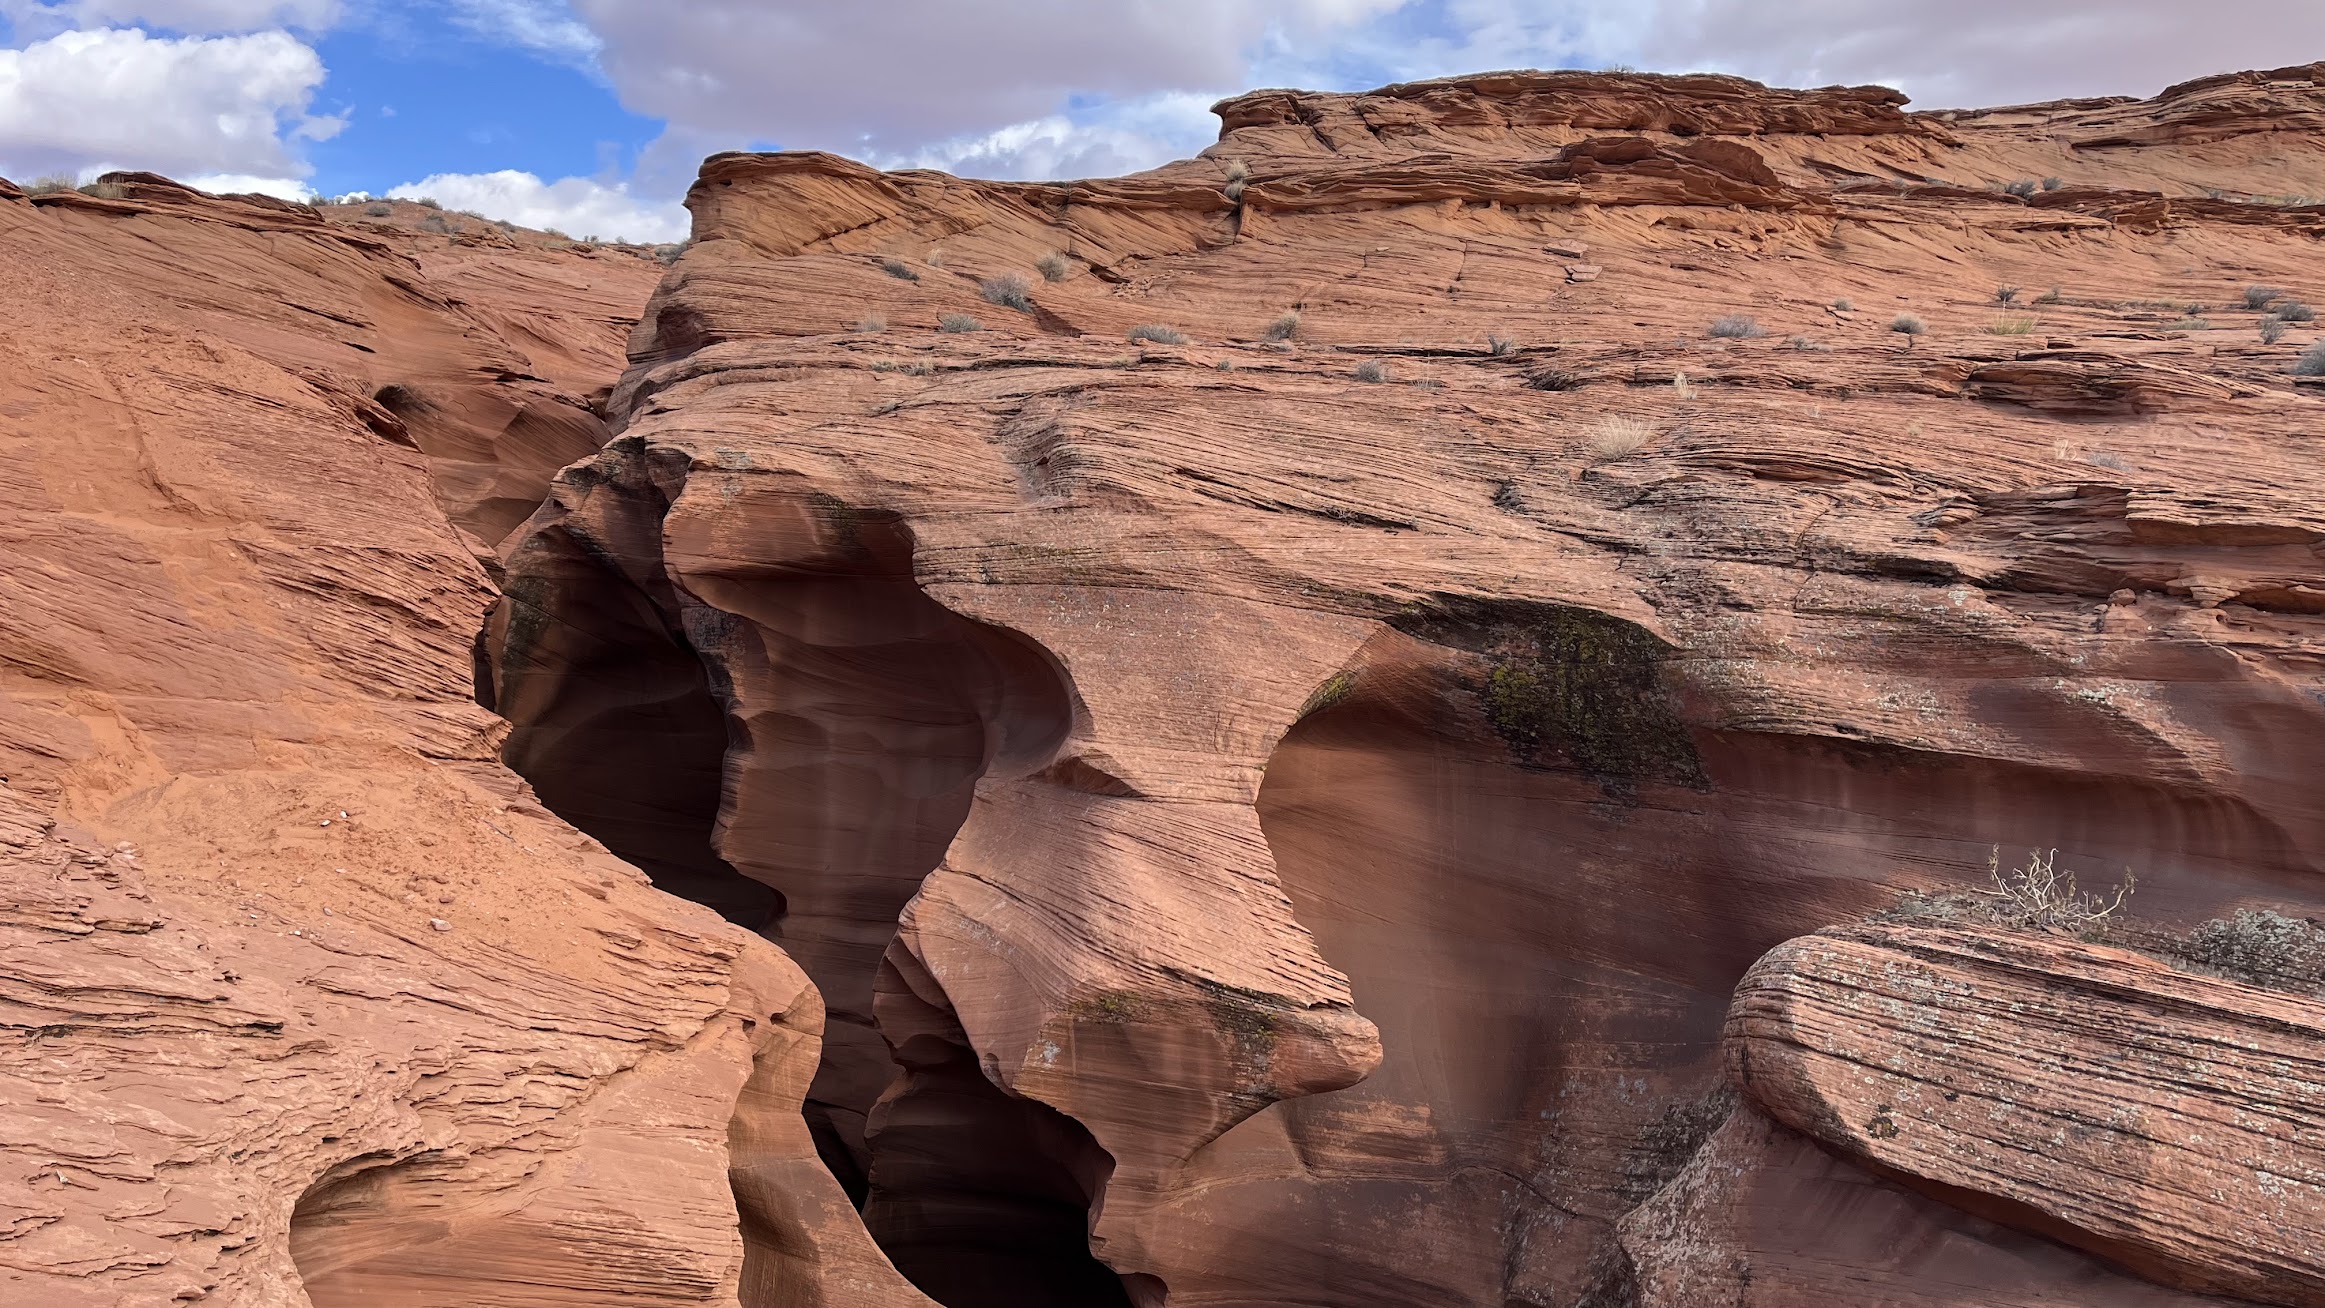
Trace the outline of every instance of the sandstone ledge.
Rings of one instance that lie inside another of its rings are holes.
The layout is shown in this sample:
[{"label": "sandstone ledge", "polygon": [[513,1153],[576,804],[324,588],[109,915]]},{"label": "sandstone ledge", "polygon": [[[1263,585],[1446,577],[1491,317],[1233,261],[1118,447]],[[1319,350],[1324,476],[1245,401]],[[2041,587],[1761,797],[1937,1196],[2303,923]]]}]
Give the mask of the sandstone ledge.
[{"label": "sandstone ledge", "polygon": [[2226,980],[2189,975],[2134,953],[2060,939],[1935,928],[1863,927],[1804,936],[1772,951],[1741,982],[1727,1024],[1730,1075],[1772,1116],[1830,1148],[1992,1219],[2074,1244],[2164,1284],[2297,1308],[2325,1304],[2325,1261],[2314,1240],[2325,1216],[2325,1007]]}]

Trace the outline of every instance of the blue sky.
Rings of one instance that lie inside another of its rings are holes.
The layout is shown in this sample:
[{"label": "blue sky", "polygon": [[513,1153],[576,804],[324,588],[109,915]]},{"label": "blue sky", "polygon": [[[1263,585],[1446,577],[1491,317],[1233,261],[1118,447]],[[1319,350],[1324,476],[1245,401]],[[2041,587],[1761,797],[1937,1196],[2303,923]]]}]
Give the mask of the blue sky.
[{"label": "blue sky", "polygon": [[1489,68],[1635,66],[1659,71],[1724,70],[1788,85],[1887,82],[1934,107],[2100,94],[2148,94],[2188,76],[2325,58],[2325,4],[2308,0],[1796,0],[983,0],[265,0],[0,0],[0,174],[19,179],[143,167],[215,189],[416,195],[574,234],[667,241],[685,234],[679,199],[704,153],[729,148],[829,148],[885,166],[927,166],[998,178],[1094,175],[1134,170],[1193,153],[1216,136],[1211,101],[1266,84],[1343,90]]}]

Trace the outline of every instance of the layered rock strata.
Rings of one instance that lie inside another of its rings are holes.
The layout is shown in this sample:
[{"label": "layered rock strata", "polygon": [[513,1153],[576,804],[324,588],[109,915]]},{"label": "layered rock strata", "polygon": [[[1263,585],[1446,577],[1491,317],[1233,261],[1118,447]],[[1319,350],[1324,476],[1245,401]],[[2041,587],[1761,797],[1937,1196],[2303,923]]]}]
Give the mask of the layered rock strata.
[{"label": "layered rock strata", "polygon": [[[872,1246],[796,1113],[819,1056],[823,1004],[801,972],[769,944],[671,897],[546,811],[496,757],[506,727],[473,701],[474,640],[495,597],[493,544],[531,511],[557,467],[596,450],[606,434],[558,364],[618,350],[615,323],[541,314],[555,348],[515,346],[384,237],[333,227],[298,205],[203,196],[153,177],[114,176],[101,196],[0,194],[0,261],[11,300],[0,343],[0,852],[0,1302],[29,1305],[685,1305],[922,1303]],[[495,276],[512,299],[593,284],[608,302],[650,283],[580,256],[512,255]]]},{"label": "layered rock strata", "polygon": [[[645,311],[605,453],[566,472],[512,551],[493,693],[515,723],[510,757],[587,830],[660,830],[679,863],[802,961],[835,1015],[809,1116],[887,1250],[950,1305],[1070,1301],[1099,1283],[1068,1247],[1077,1224],[1123,1300],[1142,1304],[1621,1303],[1681,1253],[1637,1243],[1693,1191],[1669,1191],[1712,1128],[1729,991],[1769,947],[1921,889],[1983,881],[1990,847],[2056,847],[2086,873],[2137,867],[2143,911],[2185,921],[2250,901],[2308,905],[2325,841],[2318,398],[2290,369],[2315,332],[2298,321],[2264,344],[2247,283],[2305,292],[2320,274],[2315,210],[2204,197],[2179,179],[2199,152],[2298,186],[2325,158],[2258,124],[2310,112],[2314,69],[2177,87],[2163,98],[1930,118],[1883,91],[1777,93],[1730,80],[1512,74],[1337,98],[1266,92],[1221,106],[1229,131],[1202,159],[1119,181],[1014,185],[872,170],[825,155],[716,156],[691,194],[698,235]],[[1990,1262],[2033,1245],[1894,1188],[1889,1230]],[[603,774],[612,742],[652,740],[690,781],[662,803]],[[2093,1305],[2131,1284],[2085,1254],[2044,1242],[2042,1286]],[[1874,1259],[1867,1245],[1752,1227],[1803,1258]],[[1751,1227],[1804,1191],[1775,1185],[1716,1199]],[[1797,1285],[1810,1294],[1936,1266],[1909,1259]],[[1932,1271],[1898,1302],[1985,1302]],[[2069,156],[2078,169],[2030,198],[1999,187]],[[946,1255],[970,1243],[995,1254],[971,1274]],[[1848,1169],[1798,1184],[1845,1197]]]},{"label": "layered rock strata", "polygon": [[1744,977],[1728,1020],[1726,1050],[1732,1077],[1773,1117],[1843,1155],[2014,1226],[2085,1248],[2161,1283],[2292,1308],[2325,1303],[2325,1265],[2314,1236],[2325,1224],[2325,1108],[2315,1089],[2325,1078],[2325,1004],[2182,971],[2118,949],[2053,939],[1933,928],[1876,928],[1808,936],[1777,948]]}]

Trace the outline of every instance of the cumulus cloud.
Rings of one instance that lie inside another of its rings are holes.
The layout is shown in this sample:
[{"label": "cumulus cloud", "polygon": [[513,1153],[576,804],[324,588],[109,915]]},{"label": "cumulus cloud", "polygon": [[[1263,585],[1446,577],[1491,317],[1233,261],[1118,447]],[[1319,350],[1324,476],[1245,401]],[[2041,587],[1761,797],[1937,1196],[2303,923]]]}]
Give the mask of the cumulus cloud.
[{"label": "cumulus cloud", "polygon": [[320,31],[334,24],[344,12],[341,0],[0,0],[0,13],[23,34],[49,35],[59,31],[97,27],[143,25],[188,34],[228,34],[286,27]]},{"label": "cumulus cloud", "polygon": [[1216,138],[1217,120],[1208,112],[1213,97],[1206,94],[1170,93],[1099,107],[1078,117],[1054,114],[980,134],[950,138],[899,156],[874,155],[869,161],[886,168],[936,168],[964,176],[1020,180],[1108,176],[1139,171],[1198,152]]},{"label": "cumulus cloud", "polygon": [[1950,0],[1944,4],[1890,0],[1795,0],[1779,6],[1760,0],[1662,0],[1641,45],[1642,61],[1661,68],[1715,67],[1772,82],[1796,85],[1876,82],[1904,88],[1923,107],[1966,107],[2104,94],[2152,95],[2166,85],[2216,72],[2281,66],[2325,54],[2325,8],[2310,0],[2218,0],[2194,5],[2179,0]]},{"label": "cumulus cloud", "polygon": [[1157,93],[1220,94],[1244,89],[1250,51],[1273,30],[1317,36],[1400,8],[1407,0],[1021,0],[1005,5],[971,5],[952,0],[897,0],[874,6],[851,0],[701,0],[678,6],[663,0],[572,0],[573,11],[604,41],[599,63],[632,109],[737,141],[772,140],[786,146],[829,148],[859,155],[903,155],[953,137],[971,140],[1014,126],[1037,124],[1093,104],[1131,102]]},{"label": "cumulus cloud", "polygon": [[302,176],[309,170],[290,147],[297,138],[328,139],[345,120],[306,112],[325,71],[315,50],[280,30],[238,36],[161,38],[133,28],[63,32],[18,50],[0,50],[0,170],[22,176],[132,167],[179,175],[234,173],[277,178]]},{"label": "cumulus cloud", "polygon": [[476,174],[439,174],[389,190],[389,197],[410,200],[431,197],[450,209],[468,210],[530,228],[556,230],[572,235],[659,243],[684,240],[690,232],[690,218],[682,206],[674,202],[648,200],[634,193],[627,184],[607,184],[573,176],[550,183],[531,173],[513,170]]}]

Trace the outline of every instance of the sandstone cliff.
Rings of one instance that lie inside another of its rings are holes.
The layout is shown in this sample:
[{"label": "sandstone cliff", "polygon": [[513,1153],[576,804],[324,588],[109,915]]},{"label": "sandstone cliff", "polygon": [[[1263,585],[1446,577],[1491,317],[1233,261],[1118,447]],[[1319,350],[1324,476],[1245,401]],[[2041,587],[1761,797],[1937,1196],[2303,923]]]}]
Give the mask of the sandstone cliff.
[{"label": "sandstone cliff", "polygon": [[[9,895],[0,976],[21,1041],[1,1068],[0,1287],[43,1303],[455,1304],[1450,1305],[1497,1307],[2314,1303],[2314,1000],[2254,993],[2100,946],[1941,926],[1814,933],[1922,891],[1981,884],[1991,847],[2043,847],[2104,880],[2136,867],[2139,911],[2168,928],[2252,904],[2315,909],[2325,767],[2325,404],[2293,367],[2319,334],[2284,301],[2324,293],[2320,68],[2206,78],[2157,96],[1923,116],[1881,88],[1775,91],[1731,78],[1511,73],[1338,95],[1262,91],[1221,104],[1224,137],[1201,158],[1118,181],[999,185],[799,154],[714,156],[690,197],[697,237],[668,271],[637,257],[434,235],[124,178],[117,198],[0,196],[0,256],[20,286],[0,416],[10,446],[0,731]],[[2242,1042],[2252,1075],[2170,1073],[2204,1041]],[[2086,1111],[2083,1065],[2102,1066],[2128,1119]]]},{"label": "sandstone cliff", "polygon": [[392,236],[324,224],[313,211],[256,198],[214,199],[134,175],[111,180],[105,197],[0,195],[0,257],[11,304],[0,334],[0,900],[0,1301],[28,1306],[233,1305],[913,1303],[814,1156],[796,1107],[817,1061],[823,1004],[799,970],[766,943],[668,895],[544,810],[495,757],[505,727],[473,701],[473,643],[495,595],[493,545],[534,508],[554,470],[604,441],[603,423],[573,391],[568,361],[614,356],[624,322],[589,319],[588,297],[636,310],[659,267],[578,256],[508,256],[490,271],[510,302],[546,301],[544,339],[513,343]]},{"label": "sandstone cliff", "polygon": [[[2313,284],[2321,210],[2191,193],[2198,173],[2250,192],[2325,191],[2325,157],[2291,143],[2324,92],[2306,68],[2178,87],[2161,98],[1928,118],[1882,90],[1776,93],[1733,80],[1502,74],[1345,97],[1263,92],[1221,105],[1227,133],[1202,159],[1122,181],[1005,186],[799,155],[714,157],[691,196],[698,232],[641,322],[605,453],[567,471],[512,550],[495,685],[515,762],[554,807],[625,855],[781,941],[824,990],[835,1030],[807,1108],[827,1157],[900,1267],[950,1304],[1094,1303],[1077,1231],[1134,1304],[1691,1303],[1654,1221],[1743,1221],[1764,1248],[1848,1274],[1766,1282],[1777,1303],[1883,1283],[1903,1302],[2132,1302],[2121,1264],[1965,1217],[1737,1120],[1716,1156],[1766,1162],[1758,1190],[1664,1189],[1721,1119],[1719,1038],[1732,986],[1770,946],[1922,888],[1979,880],[1991,844],[2059,846],[2087,869],[2138,866],[2143,911],[2193,921],[2248,899],[2306,904],[2324,839],[2317,400],[2290,372],[2312,329],[2262,344],[2244,286]],[[2021,1269],[1964,1280],[1875,1250],[1881,1229]],[[1857,1233],[1798,1225],[1803,1194],[1830,1209],[1854,1188],[1885,1196]]]}]

